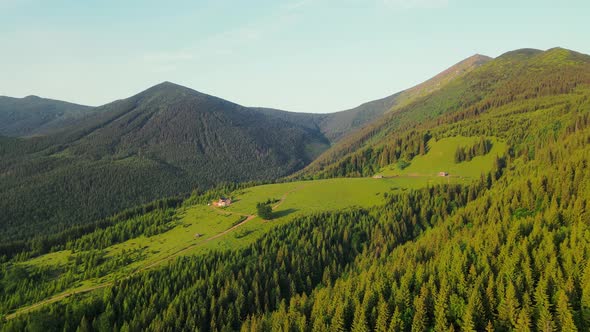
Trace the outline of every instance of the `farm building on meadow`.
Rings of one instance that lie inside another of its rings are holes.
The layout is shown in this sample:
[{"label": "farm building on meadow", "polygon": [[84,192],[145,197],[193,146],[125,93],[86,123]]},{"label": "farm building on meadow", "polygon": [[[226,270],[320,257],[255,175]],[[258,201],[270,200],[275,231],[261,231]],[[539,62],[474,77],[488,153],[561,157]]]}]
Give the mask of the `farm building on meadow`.
[{"label": "farm building on meadow", "polygon": [[217,201],[214,201],[213,204],[214,206],[221,207],[226,207],[231,205],[231,199],[229,198],[221,198]]},{"label": "farm building on meadow", "polygon": [[382,179],[383,177],[383,175],[379,174],[377,174],[372,177],[375,179]]},{"label": "farm building on meadow", "polygon": [[444,177],[448,176],[449,175],[448,172],[441,171],[440,173],[439,171],[439,176]]}]

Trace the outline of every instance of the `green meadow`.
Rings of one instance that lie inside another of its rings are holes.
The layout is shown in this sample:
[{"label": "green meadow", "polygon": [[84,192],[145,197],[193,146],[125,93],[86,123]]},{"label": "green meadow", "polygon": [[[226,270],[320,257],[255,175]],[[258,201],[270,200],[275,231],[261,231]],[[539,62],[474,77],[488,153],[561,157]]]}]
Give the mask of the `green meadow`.
[{"label": "green meadow", "polygon": [[[245,189],[233,193],[234,203],[228,208],[216,208],[206,205],[195,205],[178,209],[179,220],[175,221],[176,225],[169,231],[149,237],[141,236],[106,248],[107,258],[116,256],[132,250],[141,250],[142,259],[126,266],[116,274],[124,275],[171,256],[186,248],[193,247],[180,255],[191,254],[205,250],[230,248],[249,243],[273,226],[289,220],[299,215],[322,211],[333,210],[354,206],[368,207],[379,204],[382,200],[383,193],[401,189],[422,187],[428,183],[422,179],[400,178],[392,179],[344,178],[313,181],[304,181],[264,185]],[[223,236],[212,238],[228,230],[244,219],[244,215],[254,215],[257,203],[269,199],[278,199],[274,213],[276,217],[269,222],[256,217]],[[64,250],[34,258],[21,263],[25,265],[59,266],[70,263],[69,256],[76,255],[68,250]]]},{"label": "green meadow", "polygon": [[[270,229],[302,215],[351,207],[371,207],[381,203],[385,193],[450,182],[467,182],[492,168],[495,156],[505,153],[506,144],[489,137],[493,144],[489,153],[458,164],[453,160],[456,147],[472,145],[480,138],[474,137],[452,137],[429,142],[427,154],[413,158],[409,166],[401,170],[395,165],[384,167],[379,174],[384,178],[343,178],[290,182],[257,186],[236,191],[231,194],[233,202],[229,207],[219,208],[204,204],[185,206],[178,208],[170,230],[148,237],[143,235],[105,248],[102,258],[105,262],[126,258],[131,262],[115,268],[100,277],[88,278],[81,273],[73,278],[70,284],[53,295],[68,295],[74,292],[84,292],[153,267],[168,263],[179,256],[201,254],[213,250],[235,249],[253,242]],[[73,266],[76,256],[83,254],[64,250],[47,254],[18,263],[22,266],[50,268],[56,271],[64,271]],[[274,218],[268,221],[255,216],[257,202],[273,200]],[[437,176],[440,171],[449,172],[449,177]],[[63,278],[63,273],[56,272],[56,279]]]},{"label": "green meadow", "polygon": [[487,137],[492,143],[492,148],[488,153],[482,156],[476,156],[472,160],[456,163],[454,159],[455,151],[460,147],[467,147],[476,143],[481,138],[477,137],[466,137],[458,136],[454,137],[443,138],[437,141],[431,140],[428,144],[428,152],[424,155],[413,158],[409,166],[401,169],[396,165],[390,165],[382,168],[378,174],[385,176],[436,177],[439,172],[447,172],[452,180],[468,180],[476,178],[492,169],[495,157],[505,155],[507,147],[505,143],[493,137]]}]

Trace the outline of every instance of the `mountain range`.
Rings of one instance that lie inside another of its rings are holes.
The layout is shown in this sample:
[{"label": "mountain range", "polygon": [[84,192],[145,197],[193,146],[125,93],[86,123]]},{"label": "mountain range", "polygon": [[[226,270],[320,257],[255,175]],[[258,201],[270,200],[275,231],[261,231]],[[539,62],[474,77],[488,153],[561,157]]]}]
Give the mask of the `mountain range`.
[{"label": "mountain range", "polygon": [[490,60],[477,54],[453,66],[420,85],[378,100],[366,103],[349,110],[328,114],[297,113],[258,107],[246,107],[169,82],[159,84],[133,96],[94,108],[35,97],[18,98],[0,97],[0,117],[6,120],[0,128],[0,151],[3,156],[0,166],[0,173],[4,180],[0,186],[0,209],[6,212],[0,217],[4,230],[1,239],[20,240],[34,233],[40,224],[53,231],[105,217],[122,209],[166,196],[188,193],[196,189],[205,189],[224,182],[267,181],[284,177],[304,168],[329,149],[334,152],[350,135],[377,119],[438,90]]},{"label": "mountain range", "polygon": [[[0,146],[0,330],[113,331],[271,331],[587,331],[590,324],[590,56],[562,48],[545,50],[519,49],[493,59],[476,54],[418,86],[347,111],[330,114],[309,114],[238,105],[167,81],[129,98],[98,107],[51,113],[54,120],[37,120],[34,111],[5,127]],[[13,106],[9,118],[16,119],[17,109]]]},{"label": "mountain range", "polygon": [[28,96],[24,98],[15,98],[0,96],[0,136],[30,136],[47,134],[53,131],[61,129],[81,118],[86,114],[91,111],[91,107],[54,100],[42,98],[35,96]]}]

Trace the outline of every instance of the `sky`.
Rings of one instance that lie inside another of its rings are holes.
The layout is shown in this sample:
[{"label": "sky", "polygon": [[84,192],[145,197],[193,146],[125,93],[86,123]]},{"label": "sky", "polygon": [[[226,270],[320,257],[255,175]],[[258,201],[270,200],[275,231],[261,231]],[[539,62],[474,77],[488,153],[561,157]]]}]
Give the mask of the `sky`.
[{"label": "sky", "polygon": [[518,48],[547,49],[558,46],[590,54],[590,21],[590,1],[586,0],[315,0],[186,0],[0,0],[0,95],[19,97],[33,95],[96,106],[133,95],[163,81],[170,81],[247,106],[265,106],[292,111],[322,113],[346,110],[368,101],[384,97],[422,82],[465,58],[477,53],[494,57]]}]

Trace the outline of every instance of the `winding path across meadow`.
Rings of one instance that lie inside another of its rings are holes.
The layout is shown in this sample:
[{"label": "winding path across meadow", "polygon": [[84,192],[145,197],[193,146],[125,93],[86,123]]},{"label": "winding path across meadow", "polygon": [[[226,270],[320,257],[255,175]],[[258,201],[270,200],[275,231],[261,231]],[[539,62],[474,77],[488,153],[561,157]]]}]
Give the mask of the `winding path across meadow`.
[{"label": "winding path across meadow", "polygon": [[[215,210],[221,213],[236,215],[246,217],[246,219],[226,230],[210,237],[201,242],[190,245],[170,255],[155,261],[136,270],[128,274],[124,279],[127,279],[139,273],[168,261],[196,247],[221,237],[231,232],[257,217],[256,215],[249,215],[223,210],[213,206],[210,206]],[[14,312],[5,316],[6,321],[12,319],[21,314],[27,313],[45,305],[57,302],[73,295],[86,293],[114,285],[113,280],[86,288],[60,294],[30,305],[18,309]],[[274,211],[283,203],[289,194],[302,188],[306,185],[302,185],[283,194],[278,203],[272,207]]]}]

